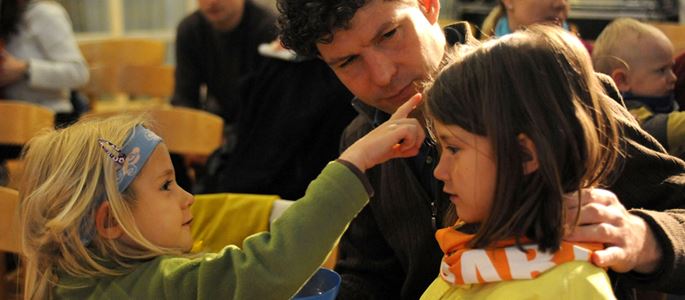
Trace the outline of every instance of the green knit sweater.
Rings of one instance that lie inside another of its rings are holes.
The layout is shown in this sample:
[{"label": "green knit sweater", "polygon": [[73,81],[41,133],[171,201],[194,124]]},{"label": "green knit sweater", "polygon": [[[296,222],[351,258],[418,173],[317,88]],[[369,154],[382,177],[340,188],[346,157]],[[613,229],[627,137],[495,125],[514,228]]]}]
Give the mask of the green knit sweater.
[{"label": "green knit sweater", "polygon": [[284,214],[271,225],[271,230],[253,235],[245,240],[243,250],[231,244],[218,253],[206,254],[198,258],[189,258],[164,256],[142,263],[131,272],[122,276],[94,278],[61,278],[55,292],[56,298],[82,299],[289,299],[320,266],[349,223],[366,204],[369,196],[360,178],[346,166],[337,162],[329,164],[309,186],[304,197],[295,202]]}]

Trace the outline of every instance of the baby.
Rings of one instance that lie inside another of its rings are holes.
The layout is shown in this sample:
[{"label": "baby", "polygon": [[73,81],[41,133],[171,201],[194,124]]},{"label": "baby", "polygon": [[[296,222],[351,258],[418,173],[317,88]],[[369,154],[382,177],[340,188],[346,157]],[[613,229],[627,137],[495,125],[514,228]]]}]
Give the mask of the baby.
[{"label": "baby", "polygon": [[685,157],[685,114],[678,112],[678,107],[674,99],[674,89],[676,77],[673,71],[673,64],[674,48],[669,39],[659,30],[653,26],[628,18],[619,18],[608,25],[597,38],[592,56],[594,66],[597,71],[611,76],[622,94],[628,108],[645,130],[655,137],[671,154],[681,157]]}]

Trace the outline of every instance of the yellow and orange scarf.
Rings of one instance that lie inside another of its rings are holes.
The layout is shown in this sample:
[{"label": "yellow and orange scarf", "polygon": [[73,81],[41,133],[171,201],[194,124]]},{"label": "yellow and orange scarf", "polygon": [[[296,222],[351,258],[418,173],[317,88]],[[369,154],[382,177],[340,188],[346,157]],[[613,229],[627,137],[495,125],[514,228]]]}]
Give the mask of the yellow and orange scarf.
[{"label": "yellow and orange scarf", "polygon": [[436,238],[442,250],[445,255],[442,260],[440,270],[440,277],[450,284],[462,285],[467,284],[474,284],[522,279],[532,279],[544,272],[566,262],[573,261],[590,261],[593,251],[603,249],[603,245],[596,243],[574,243],[562,241],[560,249],[556,253],[540,252],[537,245],[526,239],[521,239],[525,253],[515,246],[515,238],[497,242],[494,247],[485,249],[472,249],[465,246],[473,239],[474,235],[458,232],[453,225],[452,227],[441,229],[436,232]]}]

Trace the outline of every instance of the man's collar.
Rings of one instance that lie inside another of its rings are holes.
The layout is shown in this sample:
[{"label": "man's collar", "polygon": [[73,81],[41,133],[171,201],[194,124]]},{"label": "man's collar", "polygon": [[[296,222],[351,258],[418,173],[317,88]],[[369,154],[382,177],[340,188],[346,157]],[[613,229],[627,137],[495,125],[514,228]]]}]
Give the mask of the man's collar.
[{"label": "man's collar", "polygon": [[369,123],[375,128],[384,122],[389,119],[390,115],[378,109],[363,102],[359,98],[355,97],[351,102],[353,107],[360,115],[364,116]]}]

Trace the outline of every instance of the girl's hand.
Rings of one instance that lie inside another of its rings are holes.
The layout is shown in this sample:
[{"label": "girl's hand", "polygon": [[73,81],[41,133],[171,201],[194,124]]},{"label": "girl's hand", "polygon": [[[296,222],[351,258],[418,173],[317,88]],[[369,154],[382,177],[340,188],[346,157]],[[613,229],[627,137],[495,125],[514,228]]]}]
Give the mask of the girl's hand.
[{"label": "girl's hand", "polygon": [[372,167],[393,158],[406,157],[415,156],[419,151],[425,137],[424,129],[416,119],[407,117],[421,102],[422,98],[421,94],[416,94],[400,107],[397,110],[390,119],[367,134],[352,145],[341,154],[340,159],[348,161],[356,166],[363,172]]}]

